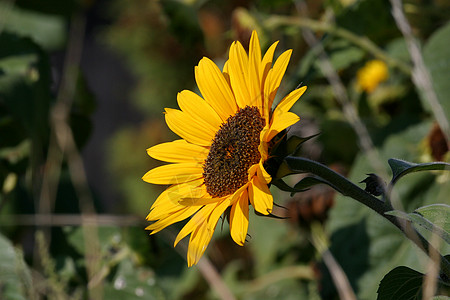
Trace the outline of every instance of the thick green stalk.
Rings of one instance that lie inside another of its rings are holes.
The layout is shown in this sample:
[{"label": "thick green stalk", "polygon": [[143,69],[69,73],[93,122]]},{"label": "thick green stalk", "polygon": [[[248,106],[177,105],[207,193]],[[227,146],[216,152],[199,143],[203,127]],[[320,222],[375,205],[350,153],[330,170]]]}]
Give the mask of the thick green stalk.
[{"label": "thick green stalk", "polygon": [[415,230],[409,221],[401,220],[394,216],[385,214],[393,209],[389,202],[384,202],[357,186],[346,178],[320,163],[306,158],[299,157],[287,156],[284,160],[292,172],[299,173],[309,172],[327,181],[341,193],[356,200],[366,206],[370,208],[389,221],[403,232],[406,237],[412,241],[428,255],[434,258],[433,252],[441,257],[442,279],[448,282],[450,278],[450,264],[434,247],[430,245],[428,241]]}]

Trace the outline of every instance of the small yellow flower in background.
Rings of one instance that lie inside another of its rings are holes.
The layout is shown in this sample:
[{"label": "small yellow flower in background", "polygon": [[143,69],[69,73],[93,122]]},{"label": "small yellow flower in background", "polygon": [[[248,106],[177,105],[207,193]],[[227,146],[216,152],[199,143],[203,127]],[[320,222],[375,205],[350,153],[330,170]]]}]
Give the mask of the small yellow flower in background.
[{"label": "small yellow flower in background", "polygon": [[387,79],[389,75],[387,65],[383,61],[377,60],[372,60],[367,62],[365,66],[358,71],[357,76],[357,83],[359,88],[369,93],[373,92],[379,84]]},{"label": "small yellow flower in background", "polygon": [[297,122],[300,118],[289,110],[305,91],[306,87],[298,88],[290,93],[272,110],[272,105],[277,91],[290,59],[292,49],[280,55],[272,66],[273,55],[278,42],[273,43],[262,58],[258,36],[255,30],[251,37],[248,55],[239,41],[232,43],[229,52],[229,58],[222,71],[208,58],[203,58],[195,68],[195,78],[202,97],[188,90],[181,91],[177,97],[178,104],[181,110],[165,108],[165,119],[169,128],[183,139],[157,145],[148,149],[148,154],[155,159],[171,163],[152,169],[143,176],[144,181],[155,184],[171,185],[156,199],[146,220],[156,221],[146,228],[153,234],[176,222],[192,217],[181,230],[175,240],[174,247],[182,239],[190,234],[187,257],[188,267],[196,264],[204,253],[211,239],[220,216],[230,207],[229,213],[230,233],[233,240],[239,245],[243,246],[247,234],[249,219],[249,205],[252,205],[256,212],[267,215],[273,210],[273,198],[268,186],[272,179],[264,166],[269,157],[269,144],[278,133]]}]

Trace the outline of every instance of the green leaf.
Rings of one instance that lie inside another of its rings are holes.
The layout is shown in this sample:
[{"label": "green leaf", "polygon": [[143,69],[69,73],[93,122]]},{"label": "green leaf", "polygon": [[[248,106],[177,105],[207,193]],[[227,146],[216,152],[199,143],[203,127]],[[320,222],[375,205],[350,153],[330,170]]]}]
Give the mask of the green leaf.
[{"label": "green leaf", "polygon": [[392,16],[390,13],[390,7],[387,1],[357,1],[352,5],[347,6],[336,18],[336,23],[340,26],[345,28],[360,36],[366,36],[371,40],[378,44],[382,44],[389,40],[394,36],[398,36],[399,34]]},{"label": "green leaf", "polygon": [[419,214],[447,232],[450,233],[450,205],[444,204],[431,204],[433,205],[422,206],[414,211]]},{"label": "green leaf", "polygon": [[301,144],[321,134],[319,133],[313,135],[305,137],[301,137],[294,135],[290,136],[287,140],[286,145],[286,153],[288,154],[295,155],[293,156],[298,155],[298,153],[300,149]]},{"label": "green leaf", "polygon": [[13,5],[9,5],[4,3],[0,3],[0,11],[7,12],[3,14],[2,23],[3,29],[13,32],[23,36],[28,36],[46,49],[51,50],[55,50],[62,47],[65,41],[66,31],[66,24],[63,17],[54,15],[40,13],[29,10],[25,10]]},{"label": "green leaf", "polygon": [[[408,220],[414,224],[422,227],[438,235],[445,241],[450,245],[450,233],[446,230],[420,214],[415,212],[409,214],[398,210],[394,210],[386,213],[388,215],[392,215],[402,219]],[[438,212],[434,212],[432,217],[438,221],[439,223],[444,225],[448,228],[448,222],[450,214],[445,211],[438,216],[441,219],[435,218],[437,213]],[[429,206],[435,206],[434,204]]]},{"label": "green leaf", "polygon": [[130,259],[121,260],[116,273],[111,283],[109,281],[105,286],[104,294],[105,299],[165,299],[163,291],[158,283],[158,279],[153,270],[146,268],[136,266]]},{"label": "green leaf", "polygon": [[378,293],[377,299],[381,300],[400,299],[405,300],[422,299],[422,290],[423,274],[407,267],[401,266],[394,269],[384,276],[380,283],[377,293]]},{"label": "green leaf", "polygon": [[[333,66],[335,70],[340,71],[345,69],[352,65],[352,64],[360,61],[364,58],[365,52],[360,48],[350,45],[350,43],[343,43],[339,39],[338,41],[333,44],[340,43],[336,46],[340,47],[337,49],[331,49],[330,61]],[[342,43],[344,45],[338,45]]]},{"label": "green leaf", "polygon": [[450,98],[450,85],[448,84],[450,81],[450,73],[448,67],[450,64],[450,51],[448,51],[448,42],[450,39],[450,22],[444,26],[433,34],[428,41],[423,50],[424,60],[432,78],[433,86],[447,119],[450,119],[450,101],[447,100]]},{"label": "green leaf", "polygon": [[[403,265],[419,270],[422,266],[420,262],[428,257],[409,240],[405,238],[397,228],[377,214],[359,203],[341,195],[337,195],[334,207],[330,210],[327,225],[332,240],[344,241],[349,250],[341,253],[333,253],[340,264],[349,260],[358,260],[366,262],[366,267],[356,275],[354,268],[343,265],[345,273],[355,277],[353,286],[358,299],[365,300],[374,299],[380,281],[389,271],[398,266]],[[396,192],[399,203],[406,211],[411,212],[419,207],[436,203],[448,203],[448,196],[450,192],[450,185],[446,182],[437,180],[437,175],[432,172],[418,172],[409,176],[407,180],[401,180],[396,183]],[[391,132],[384,142],[382,147],[378,149],[381,161],[386,161],[391,157],[401,157],[406,160],[413,161],[424,154],[419,146],[427,135],[431,127],[431,123],[423,122],[406,128],[400,131]],[[377,172],[366,155],[362,153],[357,156],[348,176],[353,182],[360,181],[362,174],[373,173]],[[351,235],[345,236],[341,229],[352,228],[352,226],[364,231],[367,236],[367,241],[363,242],[358,238]],[[337,244],[336,248],[341,247],[342,242]],[[363,220],[365,226],[360,225]],[[385,164],[387,172],[389,167]],[[321,283],[325,285],[329,283],[325,282]]]},{"label": "green leaf", "polygon": [[29,299],[30,295],[27,294],[31,291],[32,283],[31,278],[31,274],[23,258],[21,251],[14,248],[10,241],[0,234],[0,277],[0,299],[7,299],[22,300]]},{"label": "green leaf", "polygon": [[281,179],[280,178],[273,180],[271,183],[279,189],[283,191],[294,193],[306,191],[303,189],[297,189],[290,186],[284,181]]},{"label": "green leaf", "polygon": [[391,186],[402,177],[410,173],[421,171],[440,170],[446,170],[450,171],[450,164],[443,162],[435,162],[418,164],[409,162],[403,160],[390,158],[388,161],[390,167],[392,171],[393,177],[391,181]]},{"label": "green leaf", "polygon": [[33,145],[35,151],[39,151],[42,144],[46,144],[49,132],[48,120],[49,109],[51,98],[50,86],[51,84],[50,66],[47,56],[40,47],[28,38],[24,38],[4,31],[0,35],[0,74],[0,103],[6,107],[6,111],[13,117],[17,125],[24,129],[27,134],[31,137],[34,143],[39,143]]},{"label": "green leaf", "polygon": [[[122,235],[121,230],[117,227],[110,226],[110,227],[103,226],[97,228],[98,232],[99,244],[101,245],[102,251],[107,251],[110,246],[117,243],[122,240]],[[82,227],[70,227],[69,226],[62,228],[67,236],[68,241],[71,246],[76,249],[79,254],[85,254],[85,238],[84,233]]]},{"label": "green leaf", "polygon": [[[313,186],[319,184],[324,184],[328,185],[333,188],[333,189],[338,190],[336,187],[329,182],[323,179],[318,177],[309,176],[302,179],[298,182],[295,184],[294,189],[297,190],[304,190],[308,189]],[[291,193],[291,197],[293,194],[295,193]]]}]

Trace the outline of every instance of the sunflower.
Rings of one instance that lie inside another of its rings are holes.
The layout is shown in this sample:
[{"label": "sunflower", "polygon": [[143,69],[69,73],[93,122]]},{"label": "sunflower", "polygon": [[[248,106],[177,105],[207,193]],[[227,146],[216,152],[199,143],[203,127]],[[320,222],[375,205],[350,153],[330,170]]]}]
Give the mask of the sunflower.
[{"label": "sunflower", "polygon": [[143,176],[144,181],[154,184],[170,185],[155,201],[147,217],[147,221],[155,221],[146,228],[154,234],[170,225],[191,217],[176,237],[174,245],[190,234],[187,258],[188,265],[192,266],[199,261],[211,239],[220,216],[227,210],[231,237],[239,245],[243,246],[247,234],[249,219],[249,205],[251,204],[256,212],[266,215],[272,212],[273,198],[268,185],[273,179],[263,166],[269,157],[271,141],[279,133],[301,119],[289,110],[304,92],[306,87],[296,89],[283,98],[272,111],[272,104],[289,62],[292,50],[288,50],[281,54],[272,66],[272,62],[277,42],[271,45],[262,58],[258,34],[253,30],[248,55],[239,41],[232,42],[229,52],[229,58],[222,71],[209,59],[204,57],[195,68],[195,78],[202,97],[188,90],[181,91],[177,96],[177,101],[181,110],[165,108],[165,119],[168,127],[182,139],[160,144],[147,149],[147,153],[155,159],[171,163],[152,169]]},{"label": "sunflower", "polygon": [[372,60],[367,62],[364,67],[358,70],[357,75],[357,84],[358,88],[368,93],[372,93],[378,86],[382,82],[386,81],[389,76],[389,72],[386,63],[380,60]]}]

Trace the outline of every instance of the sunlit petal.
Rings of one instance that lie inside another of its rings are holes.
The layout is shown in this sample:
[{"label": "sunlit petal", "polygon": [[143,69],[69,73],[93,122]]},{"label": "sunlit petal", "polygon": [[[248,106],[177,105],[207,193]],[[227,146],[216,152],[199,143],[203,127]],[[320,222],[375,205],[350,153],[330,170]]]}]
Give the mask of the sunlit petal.
[{"label": "sunlit petal", "polygon": [[207,148],[194,144],[189,143],[184,140],[176,140],[176,141],[159,144],[148,149],[147,150],[148,155],[154,158],[162,161],[178,163],[176,162],[203,162],[207,156],[209,151]]},{"label": "sunlit petal", "polygon": [[262,183],[256,176],[252,181],[252,182],[249,186],[249,191],[250,201],[252,205],[256,211],[262,214],[267,215],[272,211],[273,205],[273,197],[266,183]]},{"label": "sunlit petal", "polygon": [[142,178],[144,181],[155,184],[178,184],[197,179],[201,178],[203,170],[202,164],[196,163],[180,163],[178,164],[170,164],[154,168],[146,173]]},{"label": "sunlit petal", "polygon": [[237,106],[232,92],[225,78],[219,68],[208,58],[204,57],[199,63],[199,64],[195,69],[195,75],[197,83],[201,93],[205,99],[222,119],[223,122],[230,116],[234,114],[237,110]]},{"label": "sunlit petal", "polygon": [[248,229],[249,219],[249,200],[247,190],[244,190],[240,195],[237,200],[233,205],[231,209],[230,216],[230,232],[231,236],[235,242],[239,245],[243,246],[245,241]]},{"label": "sunlit petal", "polygon": [[206,101],[196,94],[187,90],[178,93],[177,100],[179,105],[182,111],[188,114],[196,120],[201,122],[203,126],[205,126],[212,129],[214,133],[221,124],[222,124],[222,120],[215,110],[209,105]]},{"label": "sunlit petal", "polygon": [[172,131],[187,141],[198,145],[205,146],[210,146],[216,132],[210,129],[212,128],[207,128],[203,127],[201,123],[198,122],[187,114],[179,110],[174,109],[166,108],[165,118],[168,126]]}]

